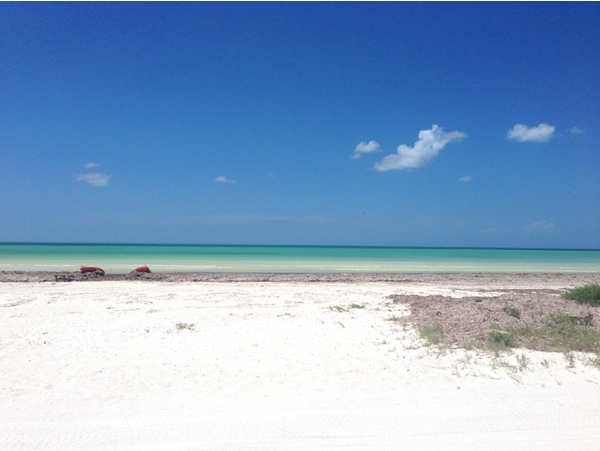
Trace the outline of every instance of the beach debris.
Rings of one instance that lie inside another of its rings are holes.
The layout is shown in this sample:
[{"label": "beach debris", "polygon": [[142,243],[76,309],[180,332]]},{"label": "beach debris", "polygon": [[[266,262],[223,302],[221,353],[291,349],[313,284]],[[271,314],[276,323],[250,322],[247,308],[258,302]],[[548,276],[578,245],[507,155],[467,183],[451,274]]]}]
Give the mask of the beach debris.
[{"label": "beach debris", "polygon": [[105,272],[102,268],[94,266],[82,266],[81,265],[80,270],[82,274],[89,273],[93,273],[98,276],[104,276]]},{"label": "beach debris", "polygon": [[134,271],[138,273],[149,273],[151,272],[148,266],[147,265],[144,265],[136,267]]},{"label": "beach debris", "polygon": [[75,276],[70,274],[68,275],[62,274],[58,274],[60,275],[55,275],[55,281],[60,282],[70,282],[75,280]]}]

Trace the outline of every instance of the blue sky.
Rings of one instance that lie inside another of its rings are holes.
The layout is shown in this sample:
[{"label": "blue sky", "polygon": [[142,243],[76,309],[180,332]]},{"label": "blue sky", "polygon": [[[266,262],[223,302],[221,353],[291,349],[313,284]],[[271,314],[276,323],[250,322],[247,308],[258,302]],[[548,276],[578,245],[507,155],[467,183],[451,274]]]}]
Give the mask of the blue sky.
[{"label": "blue sky", "polygon": [[600,5],[596,3],[226,3],[127,3],[0,3],[0,241],[425,246],[600,248]]}]

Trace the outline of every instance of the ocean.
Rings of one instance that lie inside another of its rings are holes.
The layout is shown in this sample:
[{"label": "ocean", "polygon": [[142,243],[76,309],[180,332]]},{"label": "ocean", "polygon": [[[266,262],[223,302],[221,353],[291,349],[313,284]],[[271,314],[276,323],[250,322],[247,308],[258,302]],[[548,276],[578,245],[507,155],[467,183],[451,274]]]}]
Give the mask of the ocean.
[{"label": "ocean", "polygon": [[137,266],[147,264],[153,272],[199,272],[280,273],[587,273],[600,272],[600,250],[479,249],[467,248],[356,247],[300,246],[176,245],[67,244],[0,244],[0,271],[78,271],[81,265],[100,266],[108,273],[119,274],[128,273]]}]

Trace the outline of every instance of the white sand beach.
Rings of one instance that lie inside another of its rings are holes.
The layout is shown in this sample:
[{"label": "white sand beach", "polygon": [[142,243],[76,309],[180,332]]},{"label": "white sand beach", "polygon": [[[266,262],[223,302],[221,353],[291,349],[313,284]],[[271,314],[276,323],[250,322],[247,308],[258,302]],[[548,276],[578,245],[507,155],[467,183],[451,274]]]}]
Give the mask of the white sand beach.
[{"label": "white sand beach", "polygon": [[566,289],[599,276],[488,275],[464,277],[436,275],[384,281],[362,278],[311,282],[302,278],[271,281],[227,279],[193,282],[138,281],[0,282],[0,449],[413,449],[523,449],[596,450],[600,441],[600,368],[579,352],[571,362],[563,354],[523,350],[500,356],[467,350],[440,351],[424,346],[415,330],[392,319],[411,314],[406,305],[390,303],[386,297],[393,294],[464,296],[491,296],[510,289]]}]

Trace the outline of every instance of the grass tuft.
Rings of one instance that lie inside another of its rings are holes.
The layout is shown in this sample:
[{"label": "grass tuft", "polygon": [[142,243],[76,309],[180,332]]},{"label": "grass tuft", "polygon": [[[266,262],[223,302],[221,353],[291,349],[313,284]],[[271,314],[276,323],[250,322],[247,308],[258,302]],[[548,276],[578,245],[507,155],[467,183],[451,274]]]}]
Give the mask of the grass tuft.
[{"label": "grass tuft", "polygon": [[194,328],[194,324],[184,323],[177,323],[176,325],[176,329],[179,330],[193,330]]},{"label": "grass tuft", "polygon": [[[463,343],[453,343],[461,348],[470,349],[485,349],[497,352],[501,352],[520,347],[542,351],[567,353],[573,351],[595,353],[600,364],[600,331],[591,326],[591,317],[587,316],[581,317],[575,317],[563,314],[549,314],[544,325],[535,327],[530,326],[510,328],[504,331],[496,330],[489,332],[485,338]],[[430,345],[452,345],[443,332],[442,326],[438,324],[426,326],[419,330],[420,336]]]},{"label": "grass tuft", "polygon": [[514,307],[508,307],[508,306],[503,309],[505,313],[515,318],[520,319],[521,315],[521,313],[519,309]]},{"label": "grass tuft", "polygon": [[575,366],[575,355],[573,352],[569,351],[564,353],[565,358],[567,361],[569,365],[568,364],[568,368],[574,368]]},{"label": "grass tuft", "polygon": [[488,344],[495,350],[503,350],[515,347],[517,346],[517,340],[514,334],[510,332],[496,331],[491,331],[488,335]]},{"label": "grass tuft", "polygon": [[441,326],[437,324],[426,326],[420,330],[420,335],[422,339],[426,340],[429,345],[438,345],[444,343],[444,336],[443,331]]},{"label": "grass tuft", "polygon": [[561,314],[550,314],[546,323],[543,327],[535,328],[527,328],[519,329],[518,333],[529,347],[544,351],[564,352],[575,351],[600,353],[600,332],[586,324],[587,317],[580,318]]},{"label": "grass tuft", "polygon": [[580,303],[588,304],[594,306],[600,306],[600,284],[589,284],[587,285],[573,289],[563,294],[563,297],[570,300],[574,300]]},{"label": "grass tuft", "polygon": [[337,305],[329,306],[330,311],[340,312],[340,313],[344,312],[348,312],[352,309],[364,309],[366,306],[366,304],[362,305],[354,303],[352,303],[345,307],[340,305]]},{"label": "grass tuft", "polygon": [[520,355],[517,355],[517,361],[519,370],[522,371],[526,369],[528,365],[529,361],[525,355],[526,354],[521,353]]}]

